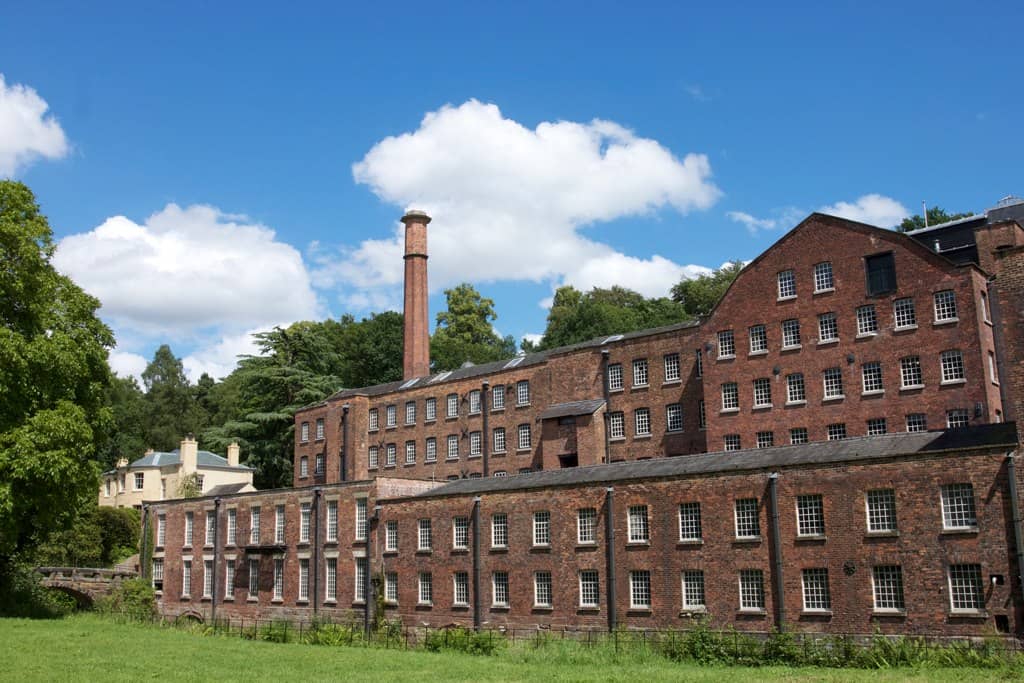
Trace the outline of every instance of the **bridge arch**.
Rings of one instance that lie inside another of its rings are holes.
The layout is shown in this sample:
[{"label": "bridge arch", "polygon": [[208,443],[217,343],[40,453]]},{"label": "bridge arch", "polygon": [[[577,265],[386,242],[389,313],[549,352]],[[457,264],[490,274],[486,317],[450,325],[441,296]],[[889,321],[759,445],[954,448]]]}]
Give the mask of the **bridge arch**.
[{"label": "bridge arch", "polygon": [[91,609],[94,605],[94,600],[93,596],[86,592],[78,590],[69,586],[57,584],[43,585],[50,590],[63,593],[70,596],[75,600],[77,609],[82,610],[86,610]]}]

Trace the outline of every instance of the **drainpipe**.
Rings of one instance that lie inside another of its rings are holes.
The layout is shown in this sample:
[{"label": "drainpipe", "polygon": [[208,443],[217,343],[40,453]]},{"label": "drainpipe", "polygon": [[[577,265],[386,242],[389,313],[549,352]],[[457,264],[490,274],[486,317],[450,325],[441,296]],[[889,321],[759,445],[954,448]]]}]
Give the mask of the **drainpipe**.
[{"label": "drainpipe", "polygon": [[350,408],[350,404],[346,403],[342,407],[343,414],[342,417],[342,439],[339,468],[341,481],[348,481],[347,471],[348,463],[347,464],[348,444],[348,416]]},{"label": "drainpipe", "polygon": [[483,478],[489,477],[489,450],[490,438],[489,431],[488,398],[489,381],[485,379],[482,384],[481,391],[482,431],[482,440]]},{"label": "drainpipe", "polygon": [[769,501],[771,509],[771,531],[772,535],[771,548],[774,564],[774,584],[775,596],[774,600],[776,628],[780,632],[785,631],[785,617],[783,571],[783,562],[780,533],[779,512],[777,494],[777,484],[779,475],[776,471],[769,475]]},{"label": "drainpipe", "polygon": [[219,528],[219,518],[222,499],[219,496],[214,499],[214,525],[213,534],[214,538],[213,559],[212,594],[211,599],[211,621],[216,629],[216,611],[218,595],[218,580],[220,547]]},{"label": "drainpipe", "polygon": [[381,509],[381,505],[375,505],[372,517],[367,520],[367,529],[365,550],[366,554],[365,561],[364,590],[364,629],[365,635],[369,638],[371,631],[371,622],[373,607],[374,597],[372,589],[372,567],[371,563],[372,547],[372,540],[376,524],[378,522]]},{"label": "drainpipe", "polygon": [[149,538],[150,535],[147,530],[150,514],[150,507],[143,503],[143,507],[140,546],[140,578],[145,579],[150,578],[150,569],[146,561]]},{"label": "drainpipe", "polygon": [[1016,550],[1016,554],[1018,586],[1018,600],[1024,599],[1024,519],[1022,515],[1018,488],[1017,484],[1015,463],[1016,453],[1012,451],[1006,455],[1007,465],[1007,474],[1011,505],[1012,520]]},{"label": "drainpipe", "polygon": [[616,605],[615,541],[614,526],[614,488],[609,486],[606,490],[606,500],[605,504],[606,522],[605,534],[607,573],[607,590],[608,624],[609,632],[614,631],[617,626]]},{"label": "drainpipe", "polygon": [[313,570],[313,596],[312,603],[314,620],[318,613],[319,593],[320,559],[321,542],[320,527],[320,503],[322,492],[320,487],[314,488],[314,496],[312,504],[313,528],[313,560],[312,564]]},{"label": "drainpipe", "polygon": [[473,531],[472,564],[473,617],[473,624],[474,630],[479,630],[481,626],[480,568],[480,506],[481,498],[478,496],[473,499],[472,521]]},{"label": "drainpipe", "polygon": [[604,423],[605,421],[605,437],[604,441],[605,453],[605,463],[611,463],[610,452],[610,393],[608,381],[608,368],[610,353],[609,349],[605,348],[601,352],[602,391],[605,404]]}]

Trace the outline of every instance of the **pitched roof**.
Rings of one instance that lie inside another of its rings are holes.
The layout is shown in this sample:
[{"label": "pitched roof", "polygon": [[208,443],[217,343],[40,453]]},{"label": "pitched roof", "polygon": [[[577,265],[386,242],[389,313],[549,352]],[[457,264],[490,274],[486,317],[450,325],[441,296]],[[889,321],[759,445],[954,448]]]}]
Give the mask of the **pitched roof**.
[{"label": "pitched roof", "polygon": [[[180,464],[180,450],[176,449],[169,452],[159,452],[155,451],[147,454],[131,463],[130,468],[157,467],[170,466]],[[214,468],[252,470],[248,466],[240,464],[236,466],[229,465],[225,457],[200,449],[197,454],[197,468]]]},{"label": "pitched roof", "polygon": [[250,485],[246,482],[239,482],[241,483],[223,484],[213,487],[203,494],[205,497],[214,496],[219,496],[235,494],[240,492],[246,487]]},{"label": "pitched roof", "polygon": [[604,399],[591,399],[589,400],[581,400],[552,405],[543,411],[540,415],[540,419],[551,419],[560,417],[586,415],[592,414],[602,407],[605,403]]}]

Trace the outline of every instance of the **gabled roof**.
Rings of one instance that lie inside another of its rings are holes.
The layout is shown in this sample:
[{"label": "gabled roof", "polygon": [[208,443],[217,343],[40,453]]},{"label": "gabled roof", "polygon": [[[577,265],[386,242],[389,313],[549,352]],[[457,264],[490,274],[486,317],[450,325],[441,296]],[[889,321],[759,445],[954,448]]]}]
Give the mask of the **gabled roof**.
[{"label": "gabled roof", "polygon": [[[130,464],[129,468],[160,467],[177,465],[181,462],[179,448],[169,452],[153,452],[145,455]],[[245,465],[230,466],[224,457],[205,450],[199,450],[197,454],[197,468],[239,469],[248,471],[253,469]]]},{"label": "gabled roof", "polygon": [[588,400],[582,400],[551,405],[540,414],[540,419],[549,419],[572,416],[589,415],[594,413],[602,407],[605,403],[604,399],[592,399]]}]

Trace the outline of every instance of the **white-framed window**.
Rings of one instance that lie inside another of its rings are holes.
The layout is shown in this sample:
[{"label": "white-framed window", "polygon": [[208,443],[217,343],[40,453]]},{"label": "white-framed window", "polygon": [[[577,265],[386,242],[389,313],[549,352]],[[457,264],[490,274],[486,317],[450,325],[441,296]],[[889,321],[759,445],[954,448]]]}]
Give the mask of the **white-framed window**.
[{"label": "white-framed window", "polygon": [[748,329],[750,353],[759,353],[768,351],[768,346],[766,328],[762,323],[758,325],[752,326]]},{"label": "white-framed window", "polygon": [[622,390],[624,386],[622,366],[619,362],[613,364],[609,364],[607,369],[608,377],[608,387],[610,391],[615,391]]},{"label": "white-framed window", "polygon": [[926,414],[922,413],[914,413],[906,415],[906,422],[907,432],[918,432],[927,431],[927,425]]},{"label": "white-framed window", "polygon": [[283,600],[284,582],[284,558],[274,558],[274,576],[272,600]]},{"label": "white-framed window", "polygon": [[549,546],[551,541],[551,527],[550,529],[551,520],[549,511],[538,511],[533,513],[533,546]]},{"label": "white-framed window", "polygon": [[901,388],[906,389],[923,387],[923,378],[920,360],[919,356],[908,356],[900,358],[901,380]]},{"label": "white-framed window", "polygon": [[718,332],[718,358],[730,358],[735,356],[735,343],[733,330],[726,330]]},{"label": "white-framed window", "polygon": [[453,573],[453,603],[460,606],[469,605],[469,576],[468,572],[460,572]]},{"label": "white-framed window", "polygon": [[410,440],[405,442],[405,464],[410,465],[416,463],[416,445],[415,441]]},{"label": "white-framed window", "polygon": [[913,299],[909,297],[896,299],[893,303],[894,320],[896,329],[903,329],[916,327],[917,325],[915,309]]},{"label": "white-framed window", "polygon": [[415,401],[407,401],[405,404],[405,425],[412,425],[416,423],[416,417],[417,405]]},{"label": "white-framed window", "polygon": [[337,597],[337,558],[332,557],[325,560],[325,591],[324,596],[325,602],[335,602]]},{"label": "white-framed window", "polygon": [[664,382],[671,382],[679,381],[681,379],[680,368],[680,358],[678,353],[670,353],[663,356],[664,370]]},{"label": "white-framed window", "polygon": [[191,584],[192,564],[192,560],[183,560],[182,565],[182,597],[187,597],[191,595]]},{"label": "white-framed window", "polygon": [[188,510],[185,514],[184,543],[185,546],[191,546],[193,541],[194,533],[194,513]]},{"label": "white-framed window", "polygon": [[980,293],[980,305],[982,312],[984,321],[987,323],[992,323],[990,309],[989,300],[986,292],[982,291]]},{"label": "white-framed window", "polygon": [[800,335],[800,324],[798,319],[787,319],[782,322],[783,344],[783,348],[795,348],[801,346]]},{"label": "white-framed window", "polygon": [[678,512],[679,518],[679,541],[686,542],[698,541],[702,539],[702,527],[700,503],[698,502],[680,503]]},{"label": "white-framed window", "polygon": [[260,543],[261,535],[260,531],[261,521],[261,509],[259,506],[255,506],[250,509],[250,545],[257,545]]},{"label": "white-framed window", "polygon": [[941,366],[941,381],[944,383],[956,383],[965,381],[965,375],[963,358],[961,350],[948,350],[942,352],[940,356]]},{"label": "white-framed window", "polygon": [[628,539],[630,543],[649,543],[650,537],[648,519],[648,509],[647,505],[631,505],[628,509]]},{"label": "white-framed window", "polygon": [[825,528],[823,508],[823,498],[819,493],[809,495],[798,495],[796,503],[797,523],[797,536],[821,536],[825,534]]},{"label": "white-framed window", "polygon": [[297,601],[309,601],[309,589],[310,583],[309,578],[309,566],[310,560],[307,558],[299,558],[298,592]]},{"label": "white-framed window", "polygon": [[477,414],[481,412],[482,406],[480,390],[476,389],[470,391],[469,396],[469,414]]},{"label": "white-framed window", "polygon": [[787,403],[801,403],[806,401],[806,393],[803,373],[793,373],[786,376],[787,386]]},{"label": "white-framed window", "polygon": [[526,423],[517,425],[517,450],[527,450],[531,448],[531,429],[530,424]]},{"label": "white-framed window", "polygon": [[988,351],[987,354],[989,374],[991,383],[997,385],[999,384],[997,364],[995,355],[993,351]]},{"label": "white-framed window", "polygon": [[739,407],[738,392],[738,384],[734,382],[728,382],[721,385],[722,410],[737,410]]},{"label": "white-framed window", "polygon": [[649,609],[651,606],[651,580],[650,571],[646,570],[635,570],[629,572],[630,586],[630,607],[634,609]]},{"label": "white-framed window", "polygon": [[398,604],[398,576],[397,572],[387,572],[385,574],[384,597],[386,602],[390,604]]},{"label": "white-framed window", "polygon": [[624,413],[620,411],[616,411],[608,414],[609,424],[609,437],[612,439],[623,439],[625,436],[624,421]]},{"label": "white-framed window", "polygon": [[325,470],[325,455],[322,453],[315,455],[315,473],[319,475],[323,474]]},{"label": "white-framed window", "polygon": [[649,378],[649,371],[647,359],[635,359],[632,364],[633,370],[633,380],[632,387],[638,387],[647,386]]},{"label": "white-framed window", "polygon": [[379,413],[377,408],[370,408],[368,414],[368,431],[377,431],[379,428]]},{"label": "white-framed window", "polygon": [[835,367],[824,370],[823,377],[824,396],[826,399],[831,398],[844,398],[842,375],[841,368]]},{"label": "white-framed window", "polygon": [[947,428],[960,428],[969,426],[969,414],[967,409],[950,409],[946,414]]},{"label": "white-framed window", "polygon": [[355,540],[366,540],[368,531],[367,498],[359,498],[355,500]]},{"label": "white-framed window", "polygon": [[535,593],[534,606],[547,608],[552,606],[552,576],[550,571],[539,571],[534,573],[534,589]]},{"label": "white-framed window", "polygon": [[425,605],[431,605],[433,601],[432,584],[432,574],[428,572],[420,572],[418,576],[418,604]]},{"label": "white-framed window", "polygon": [[458,435],[448,435],[447,440],[447,445],[446,458],[450,460],[459,458],[459,450]]},{"label": "white-framed window", "polygon": [[492,604],[495,606],[509,606],[509,590],[508,573],[504,571],[497,571],[492,574]]},{"label": "white-framed window", "polygon": [[163,547],[166,543],[166,514],[159,514],[157,517],[156,542],[156,547]]},{"label": "white-framed window", "polygon": [[336,542],[338,539],[338,500],[330,500],[326,502],[326,527],[325,534],[327,542]]},{"label": "white-framed window", "polygon": [[977,521],[973,485],[969,483],[956,483],[941,486],[941,493],[943,530],[972,530],[977,528]]},{"label": "white-framed window", "polygon": [[756,448],[769,448],[774,446],[774,432],[770,431],[760,431],[756,433]]},{"label": "white-framed window", "polygon": [[208,599],[212,597],[213,593],[214,573],[213,560],[203,560],[203,597]]},{"label": "white-framed window", "polygon": [[366,601],[367,567],[366,558],[356,558],[354,564],[354,602],[362,603]]},{"label": "white-framed window", "polygon": [[795,445],[808,443],[808,431],[806,427],[790,428],[790,443]]},{"label": "white-framed window", "polygon": [[259,558],[248,558],[248,584],[247,597],[254,600],[258,598],[259,588]]},{"label": "white-framed window", "polygon": [[777,277],[778,287],[778,298],[781,299],[796,297],[795,274],[793,270],[786,270],[778,273]]},{"label": "white-framed window", "polygon": [[121,472],[119,479],[119,484],[118,488],[119,492],[124,493],[126,486],[126,474]]},{"label": "white-framed window", "polygon": [[887,433],[887,420],[884,418],[872,418],[867,420],[867,435],[871,436],[878,435],[882,435]]},{"label": "white-framed window", "polygon": [[944,290],[935,293],[933,296],[934,300],[934,322],[949,322],[958,320],[958,314],[954,290]]},{"label": "white-framed window", "polygon": [[700,570],[687,570],[682,572],[682,609],[691,611],[694,610],[701,610],[705,608],[705,597],[704,572]]},{"label": "white-framed window", "polygon": [[457,393],[449,393],[446,398],[446,418],[458,417],[458,411],[459,397]]},{"label": "white-framed window", "polygon": [[506,433],[504,427],[495,427],[492,432],[493,446],[493,452],[497,454],[506,452]]},{"label": "white-framed window", "polygon": [[479,431],[474,431],[469,434],[470,445],[469,454],[471,457],[480,456],[482,453],[482,433]]},{"label": "white-framed window", "polygon": [[876,393],[884,391],[881,362],[870,362],[862,365],[862,389],[864,393]]},{"label": "white-framed window", "polygon": [[224,600],[234,600],[235,569],[235,559],[230,559],[225,561],[225,573],[224,596]]},{"label": "white-framed window", "polygon": [[299,466],[299,475],[302,479],[308,477],[308,456],[301,456]]},{"label": "white-framed window", "polygon": [[398,549],[398,524],[397,520],[387,520],[385,523],[385,533],[384,550],[387,552],[396,552]]},{"label": "white-framed window", "polygon": [[508,544],[508,521],[507,514],[503,513],[497,513],[492,515],[491,522],[491,546],[495,548],[505,548]]},{"label": "white-framed window", "polygon": [[672,432],[683,431],[683,412],[682,405],[678,403],[674,403],[666,406],[666,417],[667,431]]},{"label": "white-framed window", "polygon": [[706,405],[704,399],[700,399],[698,402],[698,426],[700,430],[705,430],[707,425],[706,418]]},{"label": "white-framed window", "polygon": [[310,538],[311,522],[311,503],[306,502],[301,504],[300,509],[300,528],[299,541],[303,543],[309,542]]},{"label": "white-framed window", "polygon": [[461,550],[468,548],[469,536],[469,518],[465,517],[455,517],[452,524],[453,534],[453,548]]},{"label": "white-framed window", "polygon": [[835,423],[827,425],[827,440],[831,441],[834,440],[841,440],[847,438],[847,432],[845,423]]},{"label": "white-framed window", "polygon": [[771,381],[767,378],[753,379],[754,407],[770,407],[772,404],[771,389]]},{"label": "white-framed window", "polygon": [[368,468],[377,468],[379,465],[379,447],[375,445],[368,446]]},{"label": "white-framed window", "polygon": [[736,451],[741,449],[741,440],[739,434],[728,434],[724,436],[724,451]]},{"label": "white-framed window", "polygon": [[397,426],[397,406],[393,404],[386,406],[386,427],[390,428]]},{"label": "white-framed window", "polygon": [[435,421],[437,416],[437,399],[434,397],[429,397],[425,399],[424,407],[425,421],[430,422]]},{"label": "white-framed window", "polygon": [[835,312],[828,312],[818,315],[819,331],[819,342],[830,342],[837,341],[839,337],[837,319]]},{"label": "white-framed window", "polygon": [[286,513],[284,505],[278,505],[275,509],[275,543],[282,544],[285,542],[285,515]]},{"label": "white-framed window", "polygon": [[422,551],[428,551],[432,550],[432,523],[430,519],[418,519],[418,537],[417,550]]},{"label": "white-framed window", "polygon": [[646,436],[651,434],[650,408],[639,408],[634,411],[635,421],[635,435],[640,436]]},{"label": "white-framed window", "polygon": [[739,586],[740,610],[753,611],[761,611],[765,609],[765,600],[763,574],[761,569],[745,569],[739,571]]},{"label": "white-framed window", "polygon": [[984,591],[980,564],[955,564],[949,566],[948,575],[951,612],[970,612],[984,609]]},{"label": "white-framed window", "polygon": [[831,262],[822,262],[814,265],[814,279],[815,293],[829,291],[834,289],[834,282],[833,271]]},{"label": "white-framed window", "polygon": [[316,440],[323,440],[325,436],[324,427],[324,418],[317,418],[315,425],[315,436]]},{"label": "white-framed window", "polygon": [[736,538],[743,539],[757,538],[760,537],[759,515],[756,498],[746,498],[735,500],[735,526]]},{"label": "white-framed window", "polygon": [[519,380],[516,384],[517,405],[521,406],[530,405],[530,388],[528,380]]},{"label": "white-framed window", "polygon": [[806,611],[827,611],[831,609],[831,603],[827,568],[808,568],[802,570],[803,608]]},{"label": "white-framed window", "polygon": [[144,488],[144,473],[138,472],[134,474],[134,490],[139,491]]},{"label": "white-framed window", "polygon": [[164,561],[162,557],[153,558],[151,564],[151,581],[154,591],[162,593],[164,576]]},{"label": "white-framed window", "polygon": [[397,445],[393,443],[388,443],[385,448],[385,466],[390,467],[395,467],[397,463]]},{"label": "white-framed window", "polygon": [[425,462],[436,462],[437,456],[437,442],[436,437],[427,437],[425,445]]},{"label": "white-framed window", "polygon": [[881,565],[872,567],[873,605],[875,611],[905,611],[905,605],[903,584],[902,569],[900,565]]},{"label": "white-framed window", "polygon": [[876,310],[873,304],[861,306],[856,309],[857,329],[857,335],[863,335],[876,334],[878,331],[878,326]]},{"label": "white-framed window", "polygon": [[302,422],[300,430],[300,440],[303,442],[309,442],[309,422]]},{"label": "white-framed window", "polygon": [[579,606],[583,608],[596,608],[599,604],[599,575],[597,570],[581,570],[579,573]]},{"label": "white-framed window", "polygon": [[105,497],[110,497],[112,493],[112,480],[108,477],[105,481]]},{"label": "white-framed window", "polygon": [[582,508],[577,511],[577,543],[582,544],[591,544],[596,543],[596,530],[597,512],[595,508]]}]

